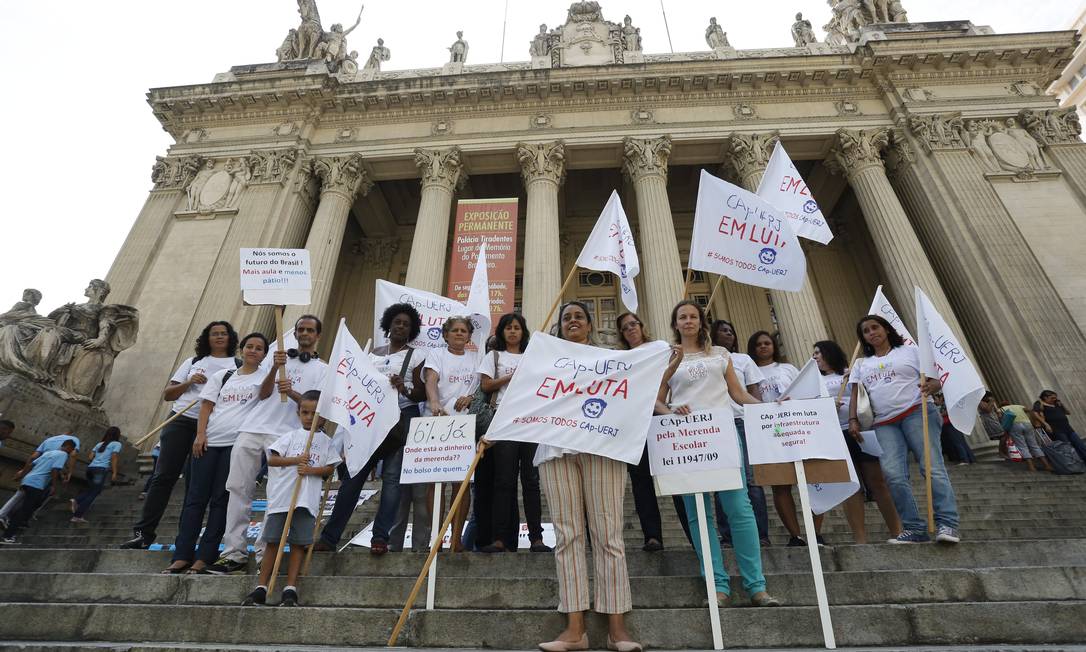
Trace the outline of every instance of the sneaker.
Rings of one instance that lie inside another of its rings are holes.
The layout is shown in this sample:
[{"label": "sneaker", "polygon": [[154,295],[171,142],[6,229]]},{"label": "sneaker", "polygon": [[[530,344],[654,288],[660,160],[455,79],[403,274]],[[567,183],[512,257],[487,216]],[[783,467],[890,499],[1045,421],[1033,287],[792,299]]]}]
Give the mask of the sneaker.
[{"label": "sneaker", "polygon": [[943,525],[939,525],[937,531],[935,542],[955,544],[959,543],[961,539],[959,531],[957,529]]},{"label": "sneaker", "polygon": [[213,564],[206,567],[207,573],[217,575],[227,575],[243,573],[247,570],[247,562],[236,561],[228,558],[221,558]]},{"label": "sneaker", "polygon": [[822,546],[824,547],[829,545],[826,541],[823,536],[819,534],[820,535],[816,535],[816,541],[818,546]]},{"label": "sneaker", "polygon": [[246,595],[242,603],[243,606],[266,605],[267,589],[263,587],[258,587]]},{"label": "sneaker", "polygon": [[6,537],[0,538],[0,544],[7,545],[12,545],[17,544],[16,538],[14,536],[10,537]]},{"label": "sneaker", "polygon": [[787,547],[807,547],[807,542],[799,537],[791,536],[787,544]]},{"label": "sneaker", "polygon": [[298,593],[293,589],[285,589],[282,593],[281,598],[280,607],[294,607],[298,606]]},{"label": "sneaker", "polygon": [[155,541],[155,536],[153,535],[149,537],[145,536],[141,531],[135,531],[135,536],[131,539],[119,545],[120,549],[147,549]]},{"label": "sneaker", "polygon": [[138,500],[143,500],[146,498],[146,494],[145,492],[141,492],[138,497]]},{"label": "sneaker", "polygon": [[89,522],[85,519],[77,516],[73,516],[70,520],[71,523],[84,524]]},{"label": "sneaker", "polygon": [[898,537],[889,539],[886,543],[895,544],[905,544],[929,542],[930,538],[925,532],[917,532],[905,529]]}]

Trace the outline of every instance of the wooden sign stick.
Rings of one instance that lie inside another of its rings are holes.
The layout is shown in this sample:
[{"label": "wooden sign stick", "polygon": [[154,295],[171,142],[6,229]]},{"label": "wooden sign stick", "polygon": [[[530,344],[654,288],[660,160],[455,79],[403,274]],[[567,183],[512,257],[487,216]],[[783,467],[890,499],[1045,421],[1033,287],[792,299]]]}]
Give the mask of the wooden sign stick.
[{"label": "wooden sign stick", "polygon": [[[929,423],[928,406],[928,396],[921,391],[922,402],[921,406],[922,414],[923,439],[924,443],[926,500],[927,504],[927,521],[929,534],[935,534],[935,527],[932,488],[932,469],[931,446],[928,428]],[[927,380],[927,375],[921,372],[920,379],[921,387],[925,387]]]},{"label": "wooden sign stick", "polygon": [[182,415],[198,403],[201,399],[197,398],[187,405],[187,406],[164,421],[144,436],[142,437],[133,444],[134,447],[139,447],[166,426]]},{"label": "wooden sign stick", "polygon": [[545,319],[540,331],[546,333],[555,312],[559,306],[566,291],[573,280],[578,268],[576,265],[574,265],[564,282]]},{"label": "wooden sign stick", "polygon": [[[276,306],[275,311],[278,350],[285,351],[284,346],[283,327],[285,306]],[[279,381],[287,380],[285,365],[279,368]],[[284,403],[288,401],[288,396],[286,392],[280,392],[281,400]]]}]

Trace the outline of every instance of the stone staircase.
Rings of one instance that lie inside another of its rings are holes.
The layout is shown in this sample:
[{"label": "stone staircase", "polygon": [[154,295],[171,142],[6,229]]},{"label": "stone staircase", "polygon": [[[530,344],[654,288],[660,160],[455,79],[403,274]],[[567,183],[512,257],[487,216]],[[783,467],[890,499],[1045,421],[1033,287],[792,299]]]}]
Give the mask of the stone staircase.
[{"label": "stone staircase", "polygon": [[[325,650],[384,645],[425,556],[396,552],[375,559],[362,547],[315,555],[311,574],[300,582],[302,607],[286,613],[273,607],[238,608],[254,577],[168,576],[157,573],[170,562],[167,551],[120,551],[112,546],[126,537],[139,507],[138,486],[108,489],[88,514],[89,526],[70,525],[63,501],[54,503],[27,532],[22,545],[0,548],[0,650],[57,650],[306,649]],[[823,533],[832,545],[820,549],[838,644],[844,647],[974,646],[968,649],[1024,650],[1049,643],[1068,650],[1086,640],[1086,478],[1027,473],[1019,464],[997,463],[950,468],[962,513],[962,545],[848,545],[850,534],[839,510],[828,516]],[[530,649],[561,630],[553,555],[522,552],[513,555],[443,554],[439,557],[436,611],[413,611],[399,644],[420,647]],[[626,539],[635,609],[627,620],[635,636],[650,648],[712,648],[703,585],[668,498],[659,501],[665,524],[665,552],[645,553],[631,498],[626,504]],[[771,512],[771,536],[778,545],[762,550],[770,590],[788,605],[779,609],[747,609],[742,595],[736,607],[722,611],[725,644],[733,648],[819,648],[822,641],[806,549],[782,547],[787,535]],[[160,531],[160,543],[172,543],[181,485]],[[349,534],[371,521],[377,500],[371,499],[356,512]],[[886,537],[877,511],[869,504],[867,520],[871,541]],[[592,646],[603,649],[605,625],[600,617],[590,618]],[[728,568],[736,569],[729,550]]]}]

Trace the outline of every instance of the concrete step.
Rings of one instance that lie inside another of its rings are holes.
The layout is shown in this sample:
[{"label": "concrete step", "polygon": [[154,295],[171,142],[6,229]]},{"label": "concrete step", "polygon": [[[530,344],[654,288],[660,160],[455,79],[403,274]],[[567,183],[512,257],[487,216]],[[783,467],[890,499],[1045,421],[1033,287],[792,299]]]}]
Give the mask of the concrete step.
[{"label": "concrete step", "polygon": [[[104,650],[111,652],[201,652],[205,651],[226,652],[387,652],[388,647],[347,647],[291,644],[284,646],[267,644],[262,646],[168,642],[159,643],[92,641],[71,642],[57,641],[0,641],[0,652],[100,652]],[[891,646],[867,647],[850,647],[848,652],[1086,652],[1086,645],[1045,645],[993,644],[988,645]],[[734,652],[807,652],[813,648],[794,648],[728,648]],[[396,652],[435,652],[435,648],[396,647]]]},{"label": "concrete step", "polygon": [[[133,605],[97,603],[9,603],[4,606],[4,637],[19,640],[103,640],[287,645],[316,639],[331,646],[384,645],[399,614],[395,609],[296,608],[287,621],[277,608],[186,605]],[[932,645],[994,643],[1080,643],[1086,639],[1086,601],[922,603],[903,605],[841,606],[830,609],[839,646]],[[564,627],[564,616],[551,610],[440,609],[412,612],[399,642],[405,645],[452,648],[469,647],[523,649],[533,642],[549,640]],[[739,647],[821,646],[822,640],[815,607],[737,608],[722,610],[722,626],[730,644]],[[631,611],[626,620],[632,634],[649,648],[667,649],[712,647],[706,609],[655,609]],[[594,613],[589,618],[590,644],[597,649],[604,648],[605,619]]]}]

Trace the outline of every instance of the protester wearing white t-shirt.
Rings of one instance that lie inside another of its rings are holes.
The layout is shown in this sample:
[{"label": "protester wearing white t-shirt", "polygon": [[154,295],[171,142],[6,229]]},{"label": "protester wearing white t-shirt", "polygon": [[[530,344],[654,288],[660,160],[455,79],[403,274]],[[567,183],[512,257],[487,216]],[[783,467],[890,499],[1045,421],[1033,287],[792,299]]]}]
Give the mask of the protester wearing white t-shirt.
[{"label": "protester wearing white t-shirt", "polygon": [[[519,511],[517,505],[517,477],[521,482],[526,523],[529,531],[530,550],[534,552],[549,552],[550,548],[543,543],[541,496],[538,471],[532,462],[537,448],[535,443],[503,441],[490,446],[477,468],[475,487],[477,540],[480,544],[480,551],[489,553],[516,550],[519,537]],[[499,405],[529,342],[529,332],[524,318],[515,312],[501,316],[495,331],[493,351],[484,355],[478,369],[481,388],[490,395],[496,392],[495,405]],[[481,476],[478,468],[483,466]]]},{"label": "protester wearing white t-shirt", "polygon": [[[273,352],[273,364],[269,367],[260,387],[259,402],[248,414],[240,427],[240,432],[232,447],[229,472],[226,487],[230,494],[223,540],[224,550],[219,560],[206,569],[214,574],[229,574],[243,570],[248,556],[246,534],[249,525],[252,502],[256,488],[256,477],[261,468],[264,452],[269,444],[284,433],[301,426],[296,408],[303,393],[322,387],[327,365],[317,357],[316,349],[321,331],[321,321],[313,315],[302,315],[295,323],[294,332],[299,348]],[[263,542],[257,541],[254,546],[256,556],[259,561],[265,552]],[[287,379],[278,381],[280,368],[285,368]],[[283,402],[279,394],[285,392],[290,400]]]},{"label": "protester wearing white t-shirt", "polygon": [[[378,463],[382,464],[382,484],[377,512],[373,522],[370,550],[373,555],[381,555],[391,550],[401,550],[406,527],[395,530],[398,537],[391,537],[400,510],[401,488],[399,483],[407,434],[411,419],[420,416],[419,404],[425,397],[422,369],[426,358],[426,350],[413,348],[411,344],[421,333],[421,316],[411,304],[400,303],[389,306],[382,315],[380,327],[390,344],[373,349],[369,357],[377,371],[385,375],[397,392],[400,420],[358,473],[348,477],[345,463],[340,465],[341,482],[332,513],[325,524],[315,550],[319,552],[336,550],[368,476]],[[424,542],[429,541],[430,519],[422,523],[420,517],[416,518],[413,532]],[[427,502],[426,492],[421,490],[415,498],[418,515],[422,514],[432,502]]]},{"label": "protester wearing white t-shirt", "polygon": [[[260,389],[264,379],[259,367],[267,352],[268,340],[261,333],[251,333],[241,340],[240,351],[243,362],[241,368],[220,370],[210,377],[200,395],[202,401],[198,420],[197,435],[193,445],[182,512],[180,516],[172,564],[163,572],[175,574],[189,570],[198,574],[219,557],[219,548],[225,529],[229,496],[226,487],[232,448],[244,420],[259,402]],[[207,511],[207,525],[199,535]]]},{"label": "protester wearing white t-shirt", "polygon": [[164,428],[160,436],[161,449],[155,472],[146,490],[140,518],[133,527],[135,537],[122,544],[122,548],[145,549],[155,540],[157,527],[168,505],[172,491],[188,461],[196,434],[199,406],[188,407],[192,401],[197,400],[202,387],[213,373],[222,369],[237,368],[238,364],[234,357],[237,349],[238,335],[227,321],[215,321],[208,324],[197,339],[194,356],[184,361],[171,378],[163,393],[164,400],[174,402],[172,415],[185,411]]},{"label": "protester wearing white t-shirt", "polygon": [[[739,339],[734,326],[731,322],[721,319],[714,322],[711,332],[713,344],[728,350],[738,380],[746,389],[749,394],[760,400],[761,396],[760,384],[765,378],[758,366],[750,356],[738,351]],[[743,458],[748,494],[754,513],[761,546],[766,547],[771,545],[768,528],[768,510],[764,488],[754,482],[753,469],[748,460],[743,407],[728,397],[733,410],[735,427],[743,443]],[[721,500],[716,501],[716,517],[719,531],[725,544],[731,544],[732,540],[730,527]],[[686,528],[685,506],[680,515],[680,521]],[[683,502],[676,498],[677,509]]]},{"label": "protester wearing white t-shirt", "polygon": [[[747,352],[758,366],[764,377],[759,387],[762,401],[769,402],[784,399],[783,393],[791,384],[799,374],[799,370],[791,364],[784,362],[776,338],[766,331],[758,331],[748,339]],[[793,547],[805,546],[806,542],[802,538],[791,486],[782,485],[772,487],[775,510],[790,535],[788,546]],[[820,545],[825,544],[821,536],[816,536]]]},{"label": "protester wearing white t-shirt", "polygon": [[[321,391],[311,390],[297,398],[299,426],[282,434],[269,444],[267,451],[268,464],[267,509],[260,539],[268,549],[261,563],[258,585],[243,601],[242,606],[265,604],[274,561],[291,508],[295,486],[301,481],[286,541],[291,547],[287,563],[287,579],[282,594],[280,606],[298,606],[297,582],[307,549],[313,542],[313,534],[320,507],[323,478],[330,476],[341,461],[341,451],[323,431],[325,421],[315,414]],[[315,429],[310,439],[310,427],[315,425]]]},{"label": "protester wearing white t-shirt", "polygon": [[[846,382],[848,359],[837,342],[826,340],[815,343],[812,355],[821,372],[828,394],[837,401],[839,423],[860,483],[860,489],[843,503],[843,509],[856,544],[867,544],[864,510],[865,494],[869,494],[876,502],[891,535],[896,538],[901,532],[902,526],[887,485],[878,458],[861,450],[859,440],[848,432],[848,424],[850,400]],[[814,516],[816,533],[820,531],[825,514]],[[842,393],[842,383],[846,383],[846,389]]]},{"label": "protester wearing white t-shirt", "polygon": [[[862,383],[868,394],[874,415],[874,429],[883,453],[880,463],[904,529],[891,543],[912,543],[929,541],[926,520],[920,516],[912,490],[908,466],[908,452],[912,452],[920,467],[921,474],[925,473],[924,434],[921,404],[942,387],[937,379],[928,378],[922,393],[920,385],[921,368],[918,347],[906,344],[889,322],[880,316],[867,315],[857,323],[857,334],[865,357],[857,361],[851,370],[849,381],[852,385],[849,421],[849,431],[855,438],[861,432],[857,412],[857,384]],[[935,412],[936,417],[928,419],[928,438],[930,445],[932,465],[930,472],[934,516],[937,526],[936,541],[946,543],[960,542],[959,519],[954,492],[943,462],[940,437],[940,420]]]}]

